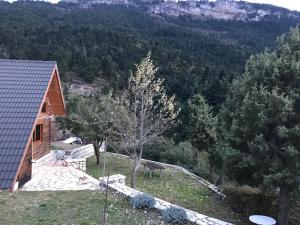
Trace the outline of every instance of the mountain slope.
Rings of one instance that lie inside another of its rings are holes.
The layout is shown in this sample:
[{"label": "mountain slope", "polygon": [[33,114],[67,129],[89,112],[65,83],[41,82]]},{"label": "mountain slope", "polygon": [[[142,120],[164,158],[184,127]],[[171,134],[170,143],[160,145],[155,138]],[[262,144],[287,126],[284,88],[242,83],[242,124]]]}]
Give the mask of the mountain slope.
[{"label": "mountain slope", "polygon": [[54,5],[42,2],[18,2],[12,3],[0,2],[0,58],[7,58],[51,60],[57,60],[64,80],[68,81],[72,74],[87,81],[93,81],[96,77],[108,81],[107,88],[119,89],[123,86],[130,72],[136,63],[151,50],[154,61],[159,67],[159,76],[163,77],[169,93],[175,93],[180,101],[184,102],[195,94],[200,93],[205,95],[209,102],[216,105],[223,101],[227,89],[227,85],[233,77],[242,73],[246,59],[252,54],[261,51],[266,47],[272,47],[277,36],[287,32],[290,26],[296,26],[296,20],[289,18],[281,18],[265,20],[256,22],[205,20],[195,20],[189,16],[171,17],[164,17],[146,13],[136,7],[103,4],[88,8],[82,8],[74,4],[61,3]]}]

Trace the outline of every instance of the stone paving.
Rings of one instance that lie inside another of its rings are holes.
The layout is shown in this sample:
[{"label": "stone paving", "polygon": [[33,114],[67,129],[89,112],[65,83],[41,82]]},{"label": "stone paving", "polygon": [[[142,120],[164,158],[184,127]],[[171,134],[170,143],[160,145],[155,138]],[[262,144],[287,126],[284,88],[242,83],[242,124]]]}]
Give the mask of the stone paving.
[{"label": "stone paving", "polygon": [[46,166],[42,166],[38,168],[38,171],[34,171],[32,179],[23,186],[20,190],[27,191],[54,191],[75,190],[96,190],[100,189],[99,182],[98,180],[92,177],[81,171],[76,169],[69,166],[59,165],[50,165]]}]

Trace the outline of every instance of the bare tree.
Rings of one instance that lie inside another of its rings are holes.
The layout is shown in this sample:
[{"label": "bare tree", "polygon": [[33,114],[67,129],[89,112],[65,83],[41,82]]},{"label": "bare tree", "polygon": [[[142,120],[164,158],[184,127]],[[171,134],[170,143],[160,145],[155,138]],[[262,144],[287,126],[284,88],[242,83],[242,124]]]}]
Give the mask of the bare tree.
[{"label": "bare tree", "polygon": [[[136,67],[136,72],[130,76],[127,87],[118,97],[113,97],[111,92],[107,95],[98,96],[96,99],[89,100],[79,99],[74,106],[74,111],[77,112],[68,119],[71,121],[76,121],[82,136],[93,141],[97,158],[97,164],[99,164],[100,158],[99,148],[104,141],[111,147],[118,151],[123,149],[133,160],[133,165],[131,179],[131,187],[135,188],[136,180],[136,174],[141,164],[144,146],[154,138],[160,135],[173,125],[178,114],[178,110],[175,110],[174,97],[167,96],[165,88],[163,86],[163,80],[155,77],[157,69],[153,64],[150,52]],[[105,162],[104,164],[104,172],[105,170]]]},{"label": "bare tree", "polygon": [[115,98],[114,104],[108,104],[106,110],[108,110],[110,115],[110,122],[113,129],[110,135],[110,144],[115,148],[124,150],[133,160],[133,165],[131,179],[131,187],[135,189],[137,171],[140,166],[143,153],[144,145],[161,134],[173,125],[178,114],[178,110],[175,109],[174,96],[171,97],[167,96],[165,88],[163,86],[163,80],[155,77],[157,69],[153,64],[150,52],[136,67],[136,73],[131,75],[128,82],[128,87],[124,90],[120,96]]}]

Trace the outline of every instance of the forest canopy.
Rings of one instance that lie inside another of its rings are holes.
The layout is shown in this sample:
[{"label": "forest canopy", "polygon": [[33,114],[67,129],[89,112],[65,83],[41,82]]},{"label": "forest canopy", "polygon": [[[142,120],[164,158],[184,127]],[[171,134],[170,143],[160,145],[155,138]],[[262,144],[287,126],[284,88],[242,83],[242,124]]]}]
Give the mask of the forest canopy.
[{"label": "forest canopy", "polygon": [[292,18],[285,18],[274,20],[265,20],[257,22],[223,21],[195,21],[185,17],[173,18],[166,18],[150,15],[137,8],[120,6],[101,5],[86,9],[77,7],[71,4],[61,3],[55,5],[43,2],[27,1],[19,1],[14,3],[0,2],[0,58],[46,60],[57,60],[63,80],[67,82],[70,74],[74,74],[88,82],[100,77],[108,81],[107,89],[119,89],[124,87],[131,70],[150,50],[155,64],[159,65],[158,76],[164,78],[167,91],[170,94],[176,93],[176,99],[185,104],[187,100],[198,94],[203,94],[210,104],[217,105],[224,101],[228,86],[232,79],[243,72],[245,62],[250,55],[262,51],[267,47],[273,48],[276,37],[289,30],[289,26],[294,26],[298,22]]}]

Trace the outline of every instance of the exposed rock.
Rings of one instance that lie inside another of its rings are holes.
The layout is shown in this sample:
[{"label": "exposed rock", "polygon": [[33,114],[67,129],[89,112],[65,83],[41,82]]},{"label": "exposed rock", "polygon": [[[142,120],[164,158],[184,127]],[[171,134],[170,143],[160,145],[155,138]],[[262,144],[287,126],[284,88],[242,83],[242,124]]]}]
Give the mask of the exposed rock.
[{"label": "exposed rock", "polygon": [[80,79],[72,78],[74,79],[69,80],[69,85],[70,86],[66,87],[68,92],[71,97],[74,96],[94,96],[101,92],[102,89],[107,85],[107,81],[104,80],[99,78],[94,80],[92,83],[88,83]]},{"label": "exposed rock", "polygon": [[76,4],[80,7],[86,8],[101,4],[118,5],[132,6],[141,7],[151,13],[166,16],[190,16],[199,19],[233,20],[246,21],[259,21],[269,16],[271,16],[279,18],[285,16],[300,19],[300,13],[295,11],[290,11],[286,9],[269,5],[264,5],[251,3],[242,1],[228,0],[218,0],[214,1],[202,0],[62,0],[62,1]]}]

